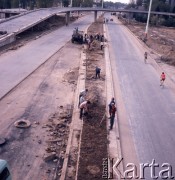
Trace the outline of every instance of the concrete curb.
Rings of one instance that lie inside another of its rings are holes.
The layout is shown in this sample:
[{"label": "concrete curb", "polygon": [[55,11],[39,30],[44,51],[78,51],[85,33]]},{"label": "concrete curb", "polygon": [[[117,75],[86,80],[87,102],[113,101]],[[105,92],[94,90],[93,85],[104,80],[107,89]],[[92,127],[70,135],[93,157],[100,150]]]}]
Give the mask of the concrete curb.
[{"label": "concrete curb", "polygon": [[[115,118],[114,129],[109,132],[108,138],[109,142],[108,149],[108,155],[110,160],[113,159],[114,159],[114,162],[122,158],[120,139],[119,128],[118,118],[117,117]],[[106,108],[106,114],[108,114],[108,104],[111,100],[112,97],[115,97],[115,93],[114,90],[112,73],[111,68],[111,61],[109,53],[109,49],[108,45],[107,45],[104,50],[105,52],[106,72],[106,97],[107,101]],[[104,24],[104,34],[105,38],[109,39],[106,26]],[[122,171],[123,173],[123,164],[121,161],[119,169],[121,173]],[[116,173],[112,175],[114,179],[119,178]],[[107,124],[107,128],[109,129],[109,121]]]},{"label": "concrete curb", "polygon": [[[79,76],[78,80],[77,87],[74,100],[74,106],[72,120],[70,127],[70,132],[68,140],[64,161],[62,170],[60,180],[65,180],[67,175],[68,169],[68,163],[70,156],[70,152],[72,149],[76,149],[78,150],[77,157],[77,162],[75,178],[76,180],[78,175],[79,157],[80,153],[81,137],[83,125],[83,120],[80,120],[79,117],[79,111],[78,107],[79,97],[79,92],[84,89],[85,89],[86,68],[87,67],[83,65],[86,61],[86,54],[83,52],[81,52],[80,67],[79,72]],[[78,133],[79,137],[79,141],[76,136]]]}]

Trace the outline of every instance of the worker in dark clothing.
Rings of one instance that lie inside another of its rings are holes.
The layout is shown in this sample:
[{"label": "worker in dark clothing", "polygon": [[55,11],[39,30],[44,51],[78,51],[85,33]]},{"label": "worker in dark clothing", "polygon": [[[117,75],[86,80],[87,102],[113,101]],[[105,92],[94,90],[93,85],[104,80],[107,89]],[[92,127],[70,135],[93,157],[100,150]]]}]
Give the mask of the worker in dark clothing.
[{"label": "worker in dark clothing", "polygon": [[100,73],[101,69],[100,68],[96,66],[96,71],[95,69],[96,73],[96,79],[97,77],[100,78]]},{"label": "worker in dark clothing", "polygon": [[112,103],[115,105],[115,99],[116,98],[112,97],[111,101],[108,106],[109,106],[109,113],[110,117],[108,118],[111,118],[111,115]]},{"label": "worker in dark clothing", "polygon": [[114,103],[112,103],[111,113],[110,122],[110,129],[108,130],[112,130],[113,128],[114,120],[115,118],[116,108]]}]

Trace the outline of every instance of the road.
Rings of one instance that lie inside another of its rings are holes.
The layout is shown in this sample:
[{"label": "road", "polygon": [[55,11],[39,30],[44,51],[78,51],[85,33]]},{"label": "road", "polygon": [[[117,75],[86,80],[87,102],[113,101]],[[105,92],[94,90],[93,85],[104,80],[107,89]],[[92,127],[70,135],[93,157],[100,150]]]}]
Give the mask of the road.
[{"label": "road", "polygon": [[[56,168],[62,168],[61,153],[64,158],[64,154],[69,133],[69,125],[71,116],[67,117],[68,112],[71,113],[69,107],[71,107],[74,99],[74,94],[76,87],[76,82],[78,78],[79,62],[80,54],[82,46],[70,43],[65,43],[70,39],[73,27],[78,27],[83,30],[90,25],[93,16],[89,15],[72,24],[68,27],[63,27],[50,34],[30,43],[16,51],[5,53],[0,61],[2,73],[0,81],[3,82],[2,87],[6,87],[11,88],[29,73],[30,73],[50,56],[55,52],[57,52],[47,61],[29,76],[0,101],[0,113],[1,117],[0,124],[1,129],[0,136],[6,139],[6,144],[0,147],[0,159],[6,159],[9,164],[13,180],[31,180],[45,179],[49,180],[53,179]],[[45,162],[42,157],[49,151],[53,151],[57,153],[57,159],[60,160],[59,166],[52,160]],[[31,127],[26,129],[19,129],[14,126],[14,121],[23,119],[31,121]],[[64,122],[59,129],[48,127],[54,127],[51,122],[57,123]],[[49,143],[49,139],[59,139],[59,142]],[[2,79],[6,77],[6,81]],[[66,129],[62,128],[66,125]],[[55,40],[56,38],[61,40]],[[63,45],[64,47],[60,49]]]},{"label": "road", "polygon": [[65,43],[71,39],[72,32],[75,27],[79,27],[79,30],[85,30],[93,21],[93,14],[90,14],[90,15],[82,17],[77,21],[67,26],[62,27],[55,31],[36,40],[31,42],[24,46],[14,51],[11,51],[1,55],[0,60],[0,73],[1,71],[0,78],[0,98],[1,98],[16,85],[33,71],[40,65],[44,62],[57,51],[62,47],[66,44]]},{"label": "road", "polygon": [[[175,177],[175,156],[174,152],[175,144],[174,132],[175,124],[175,96],[170,87],[165,82],[165,88],[160,88],[159,83],[160,75],[154,67],[154,60],[149,59],[149,61],[146,65],[143,60],[144,49],[138,42],[125,28],[125,27],[116,20],[118,22],[109,22],[107,25],[110,38],[110,50],[113,67],[113,75],[116,89],[116,93],[118,96],[118,105],[119,124],[121,139],[122,150],[124,161],[125,170],[127,163],[136,163],[136,165],[143,163],[151,163],[154,158],[155,162],[159,164],[159,169],[157,166],[155,174],[158,176],[160,171],[165,169],[165,167],[161,167],[163,163],[169,163],[173,169],[173,174]],[[149,168],[145,172],[146,179],[151,179],[150,174],[151,172]],[[167,171],[166,173],[163,175],[167,175]]]}]

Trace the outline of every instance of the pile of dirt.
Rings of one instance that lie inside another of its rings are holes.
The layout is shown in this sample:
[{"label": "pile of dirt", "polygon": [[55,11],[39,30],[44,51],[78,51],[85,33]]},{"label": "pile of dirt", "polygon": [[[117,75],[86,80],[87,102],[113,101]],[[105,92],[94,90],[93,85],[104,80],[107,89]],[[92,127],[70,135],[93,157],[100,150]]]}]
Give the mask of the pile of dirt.
[{"label": "pile of dirt", "polygon": [[[148,35],[147,40],[145,43],[148,47],[154,50],[161,55],[161,56],[160,60],[171,65],[174,65],[175,67],[175,32],[174,28],[162,27],[154,27],[150,26]],[[125,24],[139,39],[144,40],[145,32],[145,28],[146,24],[144,24],[133,22],[131,20],[130,24]]]},{"label": "pile of dirt", "polygon": [[[103,162],[103,158],[107,158],[107,132],[106,127],[105,108],[106,110],[105,101],[105,65],[104,56],[103,50],[100,50],[99,42],[95,41],[93,45],[93,49],[86,50],[87,56],[87,65],[86,84],[86,88],[88,88],[88,99],[92,102],[89,108],[89,112],[87,116],[83,118],[84,122],[83,126],[80,153],[80,158],[78,174],[78,180],[86,180],[101,179],[103,172],[102,164]],[[94,23],[90,26],[88,30],[88,34],[94,34],[98,33],[103,34],[103,18],[101,17],[98,22]],[[96,79],[95,74],[95,68],[96,66],[100,67],[101,71],[101,77]]]},{"label": "pile of dirt", "polygon": [[48,123],[43,125],[42,128],[46,128],[46,133],[48,134],[47,147],[45,150],[45,155],[44,153],[43,160],[47,163],[49,168],[51,165],[56,163],[57,164],[53,170],[49,169],[50,171],[46,173],[51,173],[52,171],[54,177],[57,178],[61,175],[61,170],[63,165],[66,149],[69,133],[69,125],[71,122],[72,112],[72,108],[70,107],[66,107],[60,106],[60,108],[59,112],[52,114],[48,120]]},{"label": "pile of dirt", "polygon": [[67,82],[71,84],[75,84],[76,86],[77,82],[79,70],[79,67],[77,67],[75,68],[70,69],[67,73],[64,74],[63,78],[63,82]]}]

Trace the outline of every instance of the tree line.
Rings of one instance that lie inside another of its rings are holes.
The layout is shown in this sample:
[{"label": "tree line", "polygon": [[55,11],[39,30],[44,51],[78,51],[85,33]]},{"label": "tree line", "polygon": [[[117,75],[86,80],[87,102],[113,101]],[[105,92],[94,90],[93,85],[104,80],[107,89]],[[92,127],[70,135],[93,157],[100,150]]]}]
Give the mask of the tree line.
[{"label": "tree line", "polygon": [[[69,6],[71,0],[0,0],[0,9],[20,8],[28,9],[41,8],[47,8],[57,6],[62,4],[62,6],[67,7]],[[92,7],[93,5],[93,0],[72,0],[72,6],[75,7]]]},{"label": "tree line", "polygon": [[57,0],[0,0],[0,8],[3,9],[17,8],[21,7],[20,8],[28,9],[41,8],[45,8],[52,7],[57,5],[59,1]]},{"label": "tree line", "polygon": [[[166,0],[153,0],[152,2],[152,6],[151,10],[153,11],[162,12],[171,12],[175,13],[175,6],[173,7],[170,6],[170,4],[166,3]],[[142,4],[143,2],[143,0],[131,0],[127,7],[128,8],[136,8],[136,9],[143,5],[144,5],[145,10],[148,10],[150,2],[150,0],[144,0],[144,4]]]},{"label": "tree line", "polygon": [[[150,22],[153,25],[161,25],[175,27],[175,18],[170,16],[158,15],[160,16],[155,15],[151,15]],[[152,2],[152,6],[151,11],[162,12],[168,12],[175,13],[175,6],[173,7],[166,3],[166,0],[153,0]],[[144,0],[144,4],[142,4],[143,2],[143,0],[131,0],[127,7],[125,8],[133,8],[138,9],[142,6],[145,10],[148,10],[150,2],[150,0]],[[147,15],[135,13],[134,16],[134,18],[138,21],[142,22],[146,22],[147,20]]]}]

